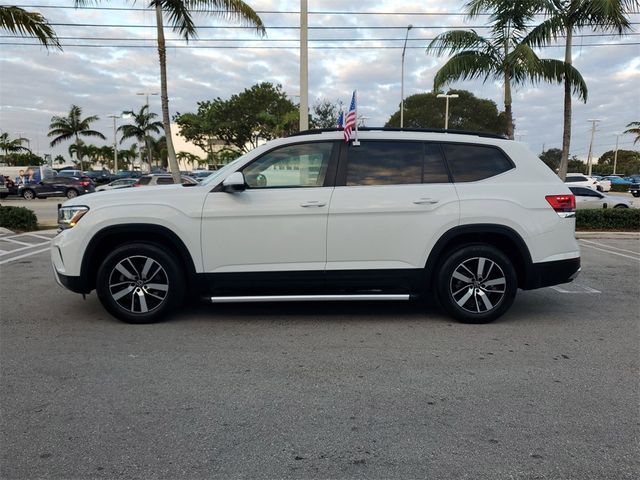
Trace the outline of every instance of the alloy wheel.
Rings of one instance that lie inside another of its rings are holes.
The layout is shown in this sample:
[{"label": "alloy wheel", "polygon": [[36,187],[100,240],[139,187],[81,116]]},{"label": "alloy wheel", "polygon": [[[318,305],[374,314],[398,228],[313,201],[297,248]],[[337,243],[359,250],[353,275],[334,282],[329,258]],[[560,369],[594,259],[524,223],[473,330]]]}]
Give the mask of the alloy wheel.
[{"label": "alloy wheel", "polygon": [[485,257],[473,257],[465,260],[456,267],[451,276],[449,289],[452,297],[459,307],[468,312],[475,314],[485,313],[497,307],[503,300],[506,290],[506,277],[503,271],[497,263]]},{"label": "alloy wheel", "polygon": [[127,257],[119,261],[111,271],[108,284],[110,294],[113,299],[121,308],[135,314],[145,314],[153,311],[160,307],[166,299],[169,291],[169,280],[166,270],[155,260],[147,256],[137,255]]}]

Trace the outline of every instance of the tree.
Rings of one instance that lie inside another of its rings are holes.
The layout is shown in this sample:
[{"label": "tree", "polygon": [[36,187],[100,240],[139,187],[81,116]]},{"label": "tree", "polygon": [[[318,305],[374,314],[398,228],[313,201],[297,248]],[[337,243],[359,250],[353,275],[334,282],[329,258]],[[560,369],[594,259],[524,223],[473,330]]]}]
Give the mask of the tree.
[{"label": "tree", "polygon": [[155,160],[157,165],[164,167],[168,167],[167,156],[167,149],[166,136],[163,135],[158,138],[149,137],[148,143],[152,158],[156,159]]},{"label": "tree", "polygon": [[580,97],[586,100],[587,94],[586,84],[577,70],[561,61],[553,59],[540,59],[528,43],[524,41],[528,23],[533,19],[539,0],[523,0],[515,2],[511,0],[472,0],[466,6],[472,18],[487,10],[490,14],[490,36],[483,37],[473,30],[456,30],[443,33],[430,42],[426,52],[439,56],[449,54],[453,56],[438,70],[434,79],[434,90],[458,80],[482,78],[484,82],[490,79],[502,80],[504,87],[504,104],[507,121],[507,137],[513,140],[514,130],[512,107],[512,85],[543,81],[560,83],[566,77]]},{"label": "tree", "polygon": [[9,153],[31,152],[31,150],[23,145],[23,143],[28,142],[28,139],[23,137],[18,137],[12,140],[9,136],[9,133],[5,132],[0,134],[0,148],[4,153],[5,158]]},{"label": "tree", "polygon": [[247,152],[258,146],[262,142],[298,131],[298,110],[280,86],[266,82],[252,86],[238,94],[233,94],[229,100],[224,100],[219,97],[211,101],[198,102],[198,113],[177,114],[175,120],[180,127],[181,135],[210,154],[215,152],[213,146],[219,141],[242,152]]},{"label": "tree", "polygon": [[634,140],[634,146],[639,140],[640,142],[640,122],[636,121],[637,122],[631,122],[625,126],[628,128],[622,133],[627,134],[632,134],[636,136]]},{"label": "tree", "polygon": [[60,165],[64,165],[66,162],[65,158],[61,155],[57,155],[54,160],[54,162]]},{"label": "tree", "polygon": [[53,29],[46,19],[40,13],[34,12],[30,12],[15,6],[0,6],[0,28],[8,31],[14,34],[26,37],[31,37],[35,38],[48,49],[51,46],[61,49],[58,39]]},{"label": "tree", "polygon": [[[175,151],[172,142],[168,99],[167,76],[166,47],[164,32],[164,16],[167,16],[173,30],[186,40],[197,37],[197,29],[192,17],[193,11],[209,14],[232,20],[238,20],[246,25],[255,27],[257,32],[261,35],[265,33],[265,28],[260,18],[255,11],[244,2],[239,0],[149,0],[148,8],[155,10],[158,49],[160,69],[162,118],[167,141],[168,160],[175,183],[180,183],[181,179]],[[76,7],[94,2],[93,0],[75,0]]]},{"label": "tree", "polygon": [[[618,152],[616,164],[616,174],[625,175],[632,175],[640,172],[640,152],[636,151],[619,149]],[[614,150],[610,150],[601,155],[597,162],[597,171],[601,174],[609,174],[613,173],[613,168],[615,152]]]},{"label": "tree", "polygon": [[47,162],[41,157],[37,155],[30,151],[25,152],[19,152],[9,153],[4,159],[5,163],[10,166],[30,166],[43,165]]},{"label": "tree", "polygon": [[[555,173],[557,174],[560,163],[562,154],[562,150],[558,148],[552,148],[542,152],[538,157]],[[585,168],[585,163],[578,159],[575,155],[571,157],[569,163],[569,167],[570,171],[577,173],[583,172]]]},{"label": "tree", "polygon": [[[57,116],[53,116],[50,123],[48,137],[55,137],[50,143],[51,148],[65,141],[75,138],[75,143],[79,146],[81,142],[80,136],[89,137],[97,137],[103,139],[107,138],[101,133],[90,128],[91,123],[96,121],[100,118],[96,116],[90,116],[83,119],[81,106],[72,105],[68,115],[65,117]],[[82,157],[77,157],[80,165],[80,169],[84,170],[82,161]]]},{"label": "tree", "polygon": [[529,44],[533,46],[542,46],[560,38],[565,38],[565,63],[567,67],[563,75],[564,95],[562,154],[558,175],[564,180],[567,173],[571,136],[572,98],[573,83],[572,74],[572,45],[574,33],[585,28],[600,31],[616,33],[621,35],[632,27],[627,17],[627,12],[638,10],[639,4],[638,0],[538,0],[536,11],[545,15],[546,19],[530,31],[525,40]]},{"label": "tree", "polygon": [[152,137],[151,133],[159,134],[163,127],[163,123],[159,121],[152,121],[158,114],[148,111],[148,105],[143,105],[138,112],[131,110],[127,111],[123,111],[123,115],[133,117],[133,124],[124,124],[117,128],[121,134],[121,138],[120,143],[130,138],[134,138],[141,144],[140,155],[140,160],[143,161],[143,154],[142,156],[143,146],[147,155],[148,163],[150,169],[152,161],[151,152],[149,146],[149,142]]},{"label": "tree", "polygon": [[[459,97],[450,103],[449,120],[449,129],[460,130],[468,130],[507,135],[507,119],[504,112],[499,112],[495,102],[490,100],[477,98],[471,92],[464,90],[451,90],[450,93],[457,93]],[[407,97],[404,102],[404,127],[409,128],[444,128],[444,104],[442,99],[437,98],[437,93],[429,93],[417,94]],[[390,117],[385,126],[390,127],[400,127],[400,111],[398,110]]]},{"label": "tree", "polygon": [[318,99],[312,108],[311,124],[313,128],[325,129],[336,128],[337,126],[337,121],[340,111],[340,107],[338,103],[334,103],[324,97],[323,99]]}]

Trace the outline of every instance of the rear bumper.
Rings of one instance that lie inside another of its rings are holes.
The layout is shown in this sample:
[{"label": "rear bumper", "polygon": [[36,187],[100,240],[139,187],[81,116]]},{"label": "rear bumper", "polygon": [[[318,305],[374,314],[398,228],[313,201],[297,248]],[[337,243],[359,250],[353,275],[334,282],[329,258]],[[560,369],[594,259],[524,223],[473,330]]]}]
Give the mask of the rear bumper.
[{"label": "rear bumper", "polygon": [[528,276],[526,285],[523,286],[523,289],[528,290],[551,286],[571,282],[577,277],[580,271],[580,257],[568,259],[548,262],[531,264],[531,269]]}]

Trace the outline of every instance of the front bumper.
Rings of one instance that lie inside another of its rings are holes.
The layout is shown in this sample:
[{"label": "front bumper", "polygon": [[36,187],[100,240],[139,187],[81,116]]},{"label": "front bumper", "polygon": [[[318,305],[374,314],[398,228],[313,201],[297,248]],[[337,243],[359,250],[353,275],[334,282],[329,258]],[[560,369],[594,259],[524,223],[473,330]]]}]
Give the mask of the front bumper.
[{"label": "front bumper", "polygon": [[523,289],[528,290],[551,286],[571,282],[577,277],[580,271],[580,257],[549,262],[533,263],[527,276],[527,282]]}]

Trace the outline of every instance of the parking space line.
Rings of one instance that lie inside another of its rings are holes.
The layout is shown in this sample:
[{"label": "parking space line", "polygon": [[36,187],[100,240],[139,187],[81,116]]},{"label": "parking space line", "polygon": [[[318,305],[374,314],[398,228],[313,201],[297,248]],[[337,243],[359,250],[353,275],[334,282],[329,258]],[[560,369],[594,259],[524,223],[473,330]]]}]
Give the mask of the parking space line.
[{"label": "parking space line", "polygon": [[596,247],[591,245],[585,244],[581,246],[585,247],[615,255],[627,258],[640,262],[640,258],[616,252],[606,249]]},{"label": "parking space line", "polygon": [[568,290],[558,286],[551,286],[550,288],[560,293],[569,294],[599,294],[603,292],[587,286],[577,285],[576,283],[575,287],[582,289],[583,290]]},{"label": "parking space line", "polygon": [[50,237],[41,235],[34,234],[32,233],[27,233],[29,234],[23,234],[26,235],[37,238],[46,240],[50,240],[54,237]]},{"label": "parking space line", "polygon": [[7,251],[5,250],[0,250],[0,256],[2,256],[30,249],[31,248],[38,247],[49,244],[49,242],[41,242],[43,243],[31,244],[28,246],[16,248],[17,249]]},{"label": "parking space line", "polygon": [[633,254],[638,255],[640,256],[640,251],[633,251],[620,248],[609,245],[596,242],[583,239],[581,239],[581,242],[600,246],[619,251]]},{"label": "parking space line", "polygon": [[23,242],[13,239],[15,237],[3,237],[2,239],[3,241],[7,241],[13,243],[24,245],[34,245],[32,244],[27,242]]},{"label": "parking space line", "polygon": [[45,248],[43,249],[26,253],[25,254],[14,257],[4,260],[0,261],[0,265],[1,265],[12,262],[13,261],[22,259],[31,256],[42,253],[50,250],[48,249],[50,248]]}]

